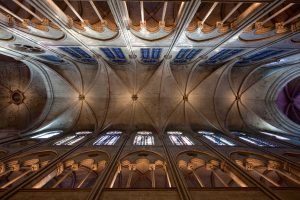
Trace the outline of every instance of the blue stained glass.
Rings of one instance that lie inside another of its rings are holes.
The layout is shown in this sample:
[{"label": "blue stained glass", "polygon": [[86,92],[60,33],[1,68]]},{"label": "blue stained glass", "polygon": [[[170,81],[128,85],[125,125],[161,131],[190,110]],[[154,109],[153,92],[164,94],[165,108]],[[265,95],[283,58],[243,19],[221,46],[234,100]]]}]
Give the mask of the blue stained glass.
[{"label": "blue stained glass", "polygon": [[170,139],[173,145],[178,145],[178,146],[182,145],[186,145],[191,146],[189,145],[194,145],[194,144],[188,137],[183,135],[182,132],[178,131],[168,131],[167,134],[169,135],[169,139]]},{"label": "blue stained glass", "polygon": [[81,58],[81,55],[78,53],[72,50],[71,47],[59,47],[59,49],[60,49],[68,54],[73,57],[79,59]]},{"label": "blue stained glass", "polygon": [[120,59],[125,59],[125,56],[122,51],[121,48],[112,48],[112,50],[116,56]]},{"label": "blue stained glass", "polygon": [[151,55],[152,59],[159,59],[161,54],[162,49],[160,48],[153,48],[152,51],[152,57]]},{"label": "blue stained glass", "polygon": [[93,58],[91,56],[79,47],[72,47],[71,49],[77,53],[81,55],[81,57],[88,58]]},{"label": "blue stained glass", "polygon": [[238,136],[240,139],[252,144],[254,144],[261,147],[278,147],[278,145],[265,140],[257,137],[252,136],[248,136],[248,134],[241,132],[237,132],[233,131],[232,133]]},{"label": "blue stained glass", "polygon": [[149,59],[150,55],[150,49],[148,48],[141,48],[141,51],[142,59]]},{"label": "blue stained glass", "polygon": [[180,50],[176,56],[175,58],[178,59],[183,59],[190,50],[191,49],[180,49]]},{"label": "blue stained glass", "polygon": [[266,49],[268,50],[264,50],[249,56],[245,58],[237,64],[244,64],[248,63],[252,61],[258,61],[266,59],[282,53],[286,51],[287,50],[278,50]]},{"label": "blue stained glass", "polygon": [[204,135],[204,137],[216,144],[222,146],[235,146],[235,144],[223,137],[218,136],[214,135]]},{"label": "blue stained glass", "polygon": [[94,145],[112,145],[116,144],[116,143],[120,137],[120,135],[123,133],[119,131],[110,131],[108,132],[104,135],[100,136],[93,144]]},{"label": "blue stained glass", "polygon": [[110,59],[114,59],[115,57],[115,56],[109,48],[100,48],[102,52],[106,55],[106,57]]},{"label": "blue stained glass", "polygon": [[93,58],[89,54],[79,47],[60,47],[58,48],[71,56],[76,59],[80,60],[82,62],[93,64],[98,62]]},{"label": "blue stained glass", "polygon": [[186,63],[190,61],[202,51],[202,49],[181,49],[178,53],[173,61],[174,63],[181,64]]},{"label": "blue stained glass", "polygon": [[[161,55],[162,49],[160,48],[151,48],[153,49],[147,48],[141,48],[141,58],[144,63],[153,64],[157,63],[159,60]],[[151,59],[150,56],[150,49],[151,51]]]},{"label": "blue stained glass", "polygon": [[190,54],[187,54],[185,58],[191,60],[192,59],[201,52],[202,49],[191,49],[193,50],[188,53]]},{"label": "blue stained glass", "polygon": [[127,62],[124,53],[123,53],[121,48],[100,48],[100,49],[111,62],[122,64]]},{"label": "blue stained glass", "polygon": [[41,56],[37,56],[39,57],[46,60],[53,62],[57,62],[61,63],[65,61],[60,58],[54,55],[39,55]]},{"label": "blue stained glass", "polygon": [[255,145],[263,147],[276,147],[278,146],[267,141],[257,138],[246,136],[239,136],[239,138],[249,143],[255,144]]},{"label": "blue stained glass", "polygon": [[221,51],[214,55],[205,62],[209,64],[214,64],[218,62],[219,61],[221,61],[229,58],[243,51],[243,49],[225,49],[221,50]]}]

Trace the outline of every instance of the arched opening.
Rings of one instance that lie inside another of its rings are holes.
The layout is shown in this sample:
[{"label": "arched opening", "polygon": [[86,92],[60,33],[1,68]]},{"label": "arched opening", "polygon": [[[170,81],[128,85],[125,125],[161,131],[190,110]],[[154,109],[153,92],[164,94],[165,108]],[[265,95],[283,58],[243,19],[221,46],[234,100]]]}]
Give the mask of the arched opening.
[{"label": "arched opening", "polygon": [[300,187],[300,171],[294,167],[291,166],[287,163],[285,163],[275,158],[268,156],[258,154],[249,152],[233,152],[230,156],[233,161],[241,168],[258,181],[269,187]]},{"label": "arched opening", "polygon": [[62,162],[58,163],[55,169],[33,185],[33,188],[48,188],[46,189],[53,188],[51,189],[58,188],[65,189],[86,188],[90,188],[93,186],[97,179],[103,172],[109,160],[109,158],[107,154],[103,152],[99,151],[91,151],[87,152],[84,152],[69,158]]},{"label": "arched opening", "polygon": [[222,187],[248,187],[248,185],[232,171],[230,167],[223,161],[207,153],[194,151],[187,151],[180,153],[177,157],[177,165],[181,172],[189,188],[202,188],[207,187],[211,188]]},{"label": "arched opening", "polygon": [[22,155],[9,160],[9,161],[0,164],[0,188],[2,189],[9,188],[14,186],[23,180],[30,175],[38,171],[45,166],[49,164],[50,161],[56,157],[56,153],[52,151],[42,151],[44,152],[39,152],[28,154]]},{"label": "arched opening", "polygon": [[113,179],[110,185],[110,188],[170,188],[171,186],[170,178],[168,173],[166,160],[156,153],[148,151],[139,151],[137,152],[133,152],[122,158],[118,164],[118,168],[114,175]]}]

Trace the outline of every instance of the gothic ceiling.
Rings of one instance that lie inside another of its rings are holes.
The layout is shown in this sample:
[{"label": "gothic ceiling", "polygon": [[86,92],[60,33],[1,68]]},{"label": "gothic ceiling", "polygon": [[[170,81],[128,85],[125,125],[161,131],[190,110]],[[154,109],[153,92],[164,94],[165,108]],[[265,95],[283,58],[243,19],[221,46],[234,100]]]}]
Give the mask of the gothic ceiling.
[{"label": "gothic ceiling", "polygon": [[279,0],[214,2],[209,0],[173,1],[131,1],[111,0],[107,1],[89,0],[0,0],[0,51],[1,55],[0,80],[0,127],[2,135],[29,133],[56,130],[72,131],[89,130],[101,131],[106,129],[149,130],[159,132],[169,129],[218,130],[224,133],[234,130],[254,131],[261,130],[290,134],[299,134],[300,63],[300,2]]}]

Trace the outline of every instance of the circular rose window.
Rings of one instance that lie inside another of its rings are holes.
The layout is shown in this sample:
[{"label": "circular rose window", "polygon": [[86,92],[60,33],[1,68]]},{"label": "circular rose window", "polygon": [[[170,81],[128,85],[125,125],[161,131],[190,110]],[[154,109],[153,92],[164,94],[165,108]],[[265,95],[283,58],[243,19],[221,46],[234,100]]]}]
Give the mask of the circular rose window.
[{"label": "circular rose window", "polygon": [[296,123],[300,125],[300,77],[298,77],[287,83],[285,87],[283,87],[279,93],[277,98],[277,102],[276,102],[279,109],[285,115],[291,120]]}]

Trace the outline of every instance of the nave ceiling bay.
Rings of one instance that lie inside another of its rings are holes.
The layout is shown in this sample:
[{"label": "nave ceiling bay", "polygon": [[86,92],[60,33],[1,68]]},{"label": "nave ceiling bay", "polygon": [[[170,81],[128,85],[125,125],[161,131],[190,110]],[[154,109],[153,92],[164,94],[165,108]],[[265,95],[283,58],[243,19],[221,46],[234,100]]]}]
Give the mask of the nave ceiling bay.
[{"label": "nave ceiling bay", "polygon": [[205,66],[199,66],[188,79],[189,73],[192,66],[186,66],[180,69],[173,69],[167,60],[156,66],[138,66],[135,72],[130,65],[125,65],[120,69],[103,62],[95,65],[87,65],[80,63],[72,62],[56,65],[34,61],[18,61],[11,59],[0,68],[1,73],[1,129],[19,133],[26,132],[37,132],[55,130],[73,131],[88,130],[99,131],[113,127],[125,130],[140,130],[145,129],[159,132],[169,129],[218,130],[224,132],[231,130],[238,130],[245,131],[257,128],[268,131],[287,133],[294,131],[277,123],[273,116],[281,112],[277,107],[277,99],[270,95],[270,90],[282,75],[292,70],[299,73],[294,66],[271,68],[263,66],[258,69],[250,67],[237,68],[233,67],[234,62],[229,62],[223,65],[209,69]]},{"label": "nave ceiling bay", "polygon": [[[14,0],[10,2],[2,0],[0,4],[0,51],[1,55],[0,80],[0,131],[5,138],[8,134],[29,134],[60,129],[66,132],[88,130],[99,132],[103,130],[114,128],[126,130],[152,130],[158,133],[173,129],[195,130],[217,130],[226,134],[231,130],[249,131],[258,130],[296,135],[300,132],[299,117],[299,76],[300,72],[299,57],[299,1],[289,1],[238,2],[188,1],[166,1],[162,2],[142,1],[100,1],[44,0],[40,1],[30,0]],[[284,96],[282,90],[287,91]]]}]

